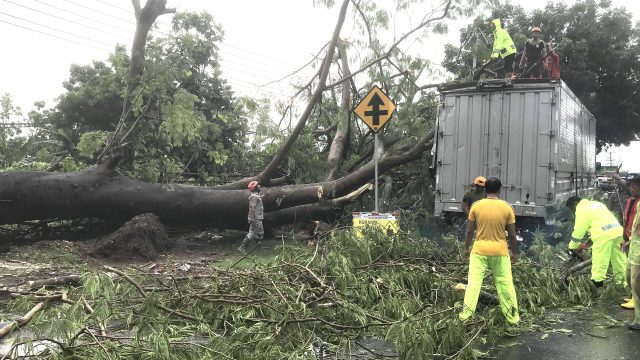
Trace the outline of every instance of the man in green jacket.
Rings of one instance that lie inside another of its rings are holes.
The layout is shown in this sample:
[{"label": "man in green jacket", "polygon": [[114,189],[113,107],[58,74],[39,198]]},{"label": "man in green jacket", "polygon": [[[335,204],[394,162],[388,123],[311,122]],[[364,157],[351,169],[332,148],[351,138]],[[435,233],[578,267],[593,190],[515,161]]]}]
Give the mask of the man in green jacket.
[{"label": "man in green jacket", "polygon": [[516,47],[507,30],[503,29],[501,25],[501,21],[498,19],[493,19],[490,23],[494,38],[493,49],[491,56],[492,60],[499,58],[503,60],[504,71],[505,73],[505,78],[510,78],[513,70],[513,64],[516,52]]},{"label": "man in green jacket", "polygon": [[623,229],[614,215],[605,205],[599,202],[581,198],[577,196],[572,196],[567,201],[565,205],[575,213],[575,223],[569,248],[574,254],[579,254],[585,247],[585,236],[588,231],[592,242],[592,280],[597,287],[602,286],[607,274],[609,263],[611,263],[616,280],[623,285],[625,281],[627,259],[621,248],[623,241]]}]

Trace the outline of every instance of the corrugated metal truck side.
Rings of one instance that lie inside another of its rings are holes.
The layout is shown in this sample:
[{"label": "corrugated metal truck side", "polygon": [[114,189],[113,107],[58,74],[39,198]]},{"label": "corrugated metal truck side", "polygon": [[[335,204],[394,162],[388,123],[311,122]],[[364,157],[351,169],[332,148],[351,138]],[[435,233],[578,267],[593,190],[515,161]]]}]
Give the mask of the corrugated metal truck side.
[{"label": "corrugated metal truck side", "polygon": [[561,80],[520,80],[515,82],[499,80],[487,82],[445,85],[440,88],[441,100],[437,121],[436,143],[433,151],[436,176],[435,213],[439,215],[462,213],[461,202],[463,195],[474,178],[479,175],[500,178],[503,184],[500,197],[512,204],[517,216],[545,218],[545,205],[563,200],[573,194],[591,191],[595,185],[595,133],[596,119]]}]

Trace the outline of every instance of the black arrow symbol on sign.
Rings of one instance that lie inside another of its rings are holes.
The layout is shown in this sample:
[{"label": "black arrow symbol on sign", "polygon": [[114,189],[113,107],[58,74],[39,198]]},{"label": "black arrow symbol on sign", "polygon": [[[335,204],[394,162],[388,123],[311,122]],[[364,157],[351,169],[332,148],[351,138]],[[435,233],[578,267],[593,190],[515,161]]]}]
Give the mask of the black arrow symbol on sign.
[{"label": "black arrow symbol on sign", "polygon": [[371,116],[373,121],[372,120],[372,125],[377,127],[380,123],[380,116],[389,114],[387,110],[381,110],[380,107],[385,104],[381,97],[375,92],[371,99],[367,105],[372,107],[372,110],[363,112],[365,116]]}]

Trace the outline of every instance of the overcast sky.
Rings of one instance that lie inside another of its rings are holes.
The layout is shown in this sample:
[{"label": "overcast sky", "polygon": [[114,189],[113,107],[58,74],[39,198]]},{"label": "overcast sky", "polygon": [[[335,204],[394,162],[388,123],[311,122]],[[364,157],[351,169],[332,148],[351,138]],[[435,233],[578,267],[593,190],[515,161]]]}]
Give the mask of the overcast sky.
[{"label": "overcast sky", "polygon": [[[53,106],[54,98],[63,92],[61,83],[68,78],[71,63],[86,64],[94,60],[105,60],[117,42],[130,46],[135,25],[130,0],[0,0],[0,33],[2,37],[3,54],[0,58],[0,93],[9,93],[17,104],[27,111],[31,109],[34,101],[45,100],[48,106]],[[286,99],[294,93],[290,84],[307,77],[313,69],[304,69],[299,76],[267,85],[263,85],[279,79],[305,63],[328,41],[335,24],[338,7],[327,9],[321,6],[313,7],[313,0],[240,0],[230,1],[190,0],[169,0],[169,6],[192,11],[207,10],[225,30],[225,40],[220,49],[223,73],[237,94]],[[462,19],[450,25],[449,35],[431,37],[426,44],[407,42],[405,46],[438,64],[442,59],[442,45],[447,42],[457,43],[459,36],[458,29],[470,20]],[[388,36],[400,36],[407,27],[418,22],[422,14],[397,13]],[[640,170],[640,156],[631,157],[631,149],[615,149],[616,154],[623,162],[623,168]],[[640,0],[613,0],[614,5],[624,6],[632,12],[637,22],[640,13]],[[353,31],[353,23],[349,15],[340,36],[348,40]],[[514,0],[528,10],[544,6],[545,2]],[[170,14],[160,17],[160,32],[170,21]],[[441,2],[426,0],[423,4],[427,10]],[[640,144],[636,144],[634,154],[640,154]],[[377,0],[382,5],[388,0]],[[564,1],[569,4],[575,1]]]}]

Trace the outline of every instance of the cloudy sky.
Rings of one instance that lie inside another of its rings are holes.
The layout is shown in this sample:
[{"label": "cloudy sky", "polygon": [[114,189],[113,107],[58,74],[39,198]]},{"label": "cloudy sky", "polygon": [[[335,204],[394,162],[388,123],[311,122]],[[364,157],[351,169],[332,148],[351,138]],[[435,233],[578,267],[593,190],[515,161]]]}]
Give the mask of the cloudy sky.
[{"label": "cloudy sky", "polygon": [[[86,64],[94,60],[105,60],[117,43],[130,45],[135,25],[130,0],[0,0],[0,32],[4,51],[0,59],[0,93],[9,93],[17,104],[25,110],[30,110],[34,101],[44,100],[48,106],[53,105],[55,97],[62,92],[62,82],[68,78],[69,66],[73,63]],[[329,40],[339,8],[327,9],[321,6],[313,7],[313,0],[280,0],[274,1],[252,0],[221,1],[205,0],[169,0],[169,6],[179,10],[208,11],[225,30],[225,40],[220,49],[223,73],[238,94],[283,99],[287,99],[294,91],[290,85],[308,77],[313,69],[304,69],[299,76],[275,82],[307,62]],[[457,42],[459,26],[466,24],[467,20],[463,19],[450,25],[449,35],[431,37],[428,43],[422,44],[409,41],[406,46],[437,64],[442,60],[442,45],[447,42]],[[409,25],[417,23],[422,14],[398,13],[392,22],[389,36],[400,36]],[[631,149],[614,149],[614,156],[623,161],[623,168],[640,169],[640,157],[630,157]],[[624,6],[632,12],[636,22],[640,14],[640,0],[613,0],[614,5]],[[348,18],[340,36],[348,39],[354,31],[352,19]],[[528,10],[544,6],[544,2],[514,0]],[[160,18],[160,32],[166,29],[170,20],[170,14]],[[634,154],[640,153],[640,142],[635,148]],[[423,5],[428,9],[432,6],[428,0]],[[391,0],[379,0],[380,5]],[[441,1],[433,1],[434,7]]]}]

